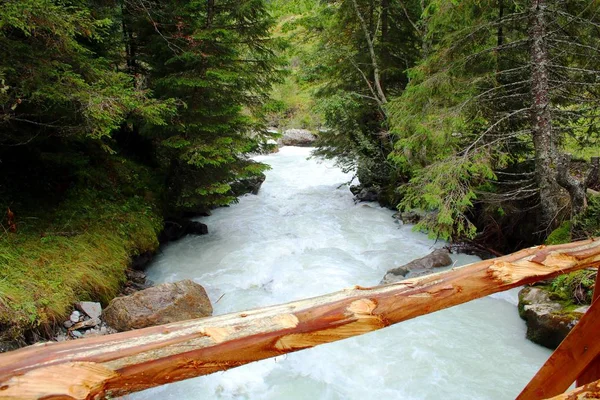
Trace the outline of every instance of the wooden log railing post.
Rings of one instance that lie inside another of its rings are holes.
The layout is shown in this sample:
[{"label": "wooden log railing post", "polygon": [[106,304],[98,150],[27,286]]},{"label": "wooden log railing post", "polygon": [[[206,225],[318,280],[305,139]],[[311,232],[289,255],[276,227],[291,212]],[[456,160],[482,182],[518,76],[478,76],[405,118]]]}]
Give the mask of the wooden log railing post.
[{"label": "wooden log railing post", "polygon": [[588,364],[594,360],[600,353],[600,341],[597,336],[600,331],[600,302],[594,302],[590,308],[562,342],[534,377],[517,398],[517,400],[531,400],[546,399],[560,394],[566,391]]},{"label": "wooden log railing post", "polygon": [[164,384],[228,369],[258,360],[273,357],[377,330],[393,324],[460,304],[498,292],[553,277],[566,272],[600,265],[600,240],[589,240],[570,244],[526,249],[511,255],[479,262],[437,274],[372,288],[356,287],[323,296],[265,308],[203,319],[186,321],[106,336],[59,343],[37,345],[0,355],[0,399],[95,399],[118,396]]},{"label": "wooden log railing post", "polygon": [[[597,356],[585,369],[581,374],[577,377],[576,386],[582,386],[593,382],[600,379],[600,356]],[[597,302],[600,297],[600,271],[598,271],[595,282],[592,303]],[[598,340],[600,340],[600,332],[598,332]]]}]

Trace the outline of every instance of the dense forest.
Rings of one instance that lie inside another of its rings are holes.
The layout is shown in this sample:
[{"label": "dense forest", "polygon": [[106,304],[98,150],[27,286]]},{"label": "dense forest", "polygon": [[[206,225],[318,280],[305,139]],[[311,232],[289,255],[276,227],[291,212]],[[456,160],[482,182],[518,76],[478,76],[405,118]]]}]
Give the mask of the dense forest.
[{"label": "dense forest", "polygon": [[416,228],[440,239],[472,245],[499,254],[549,240],[550,244],[592,236],[600,230],[600,180],[600,3],[587,0],[347,0],[341,1],[291,0],[7,0],[0,3],[0,317],[0,331],[18,337],[26,329],[47,327],[63,316],[76,299],[110,300],[118,291],[131,256],[157,250],[165,219],[207,214],[214,207],[229,205],[245,192],[245,181],[262,179],[267,166],[252,160],[250,155],[271,150],[274,128],[308,128],[318,135],[314,155],[334,159],[344,170],[355,171],[361,186],[352,190],[372,192],[384,206],[420,215]]}]

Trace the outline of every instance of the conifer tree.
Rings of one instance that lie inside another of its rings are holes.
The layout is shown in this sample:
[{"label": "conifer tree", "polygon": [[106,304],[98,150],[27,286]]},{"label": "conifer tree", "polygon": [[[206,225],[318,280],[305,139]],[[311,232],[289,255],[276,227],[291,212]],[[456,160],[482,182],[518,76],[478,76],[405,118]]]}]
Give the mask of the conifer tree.
[{"label": "conifer tree", "polygon": [[255,112],[267,97],[272,83],[277,77],[278,62],[274,52],[275,42],[269,37],[272,21],[262,0],[235,1],[231,0],[138,2],[130,0],[128,5],[130,14],[139,16],[135,22],[135,43],[128,45],[130,49],[135,48],[135,59],[130,62],[147,77],[147,84],[159,98],[177,98],[181,103],[178,114],[167,126],[145,130],[157,143],[159,156],[168,172],[168,186],[172,204],[176,210],[193,211],[216,205],[228,204],[236,198],[230,185],[238,180],[259,176],[267,166],[250,161],[245,154],[255,149],[258,141],[266,134],[262,121]]},{"label": "conifer tree", "polygon": [[475,227],[467,214],[477,200],[499,208],[511,201],[527,199],[539,208],[538,233],[543,236],[560,222],[560,189],[556,179],[555,162],[566,140],[580,138],[582,130],[595,136],[597,129],[597,89],[599,35],[591,33],[598,27],[598,6],[595,2],[539,0],[511,2],[491,1],[451,2],[431,1],[424,15],[429,30],[430,54],[420,65],[411,71],[412,80],[407,91],[390,105],[395,137],[394,161],[399,167],[409,171],[413,181],[405,190],[404,206],[438,210],[434,217],[423,224],[445,238],[475,234]]},{"label": "conifer tree", "polygon": [[113,21],[101,15],[101,7],[92,8],[94,4],[76,0],[68,1],[38,0],[11,0],[0,3],[0,150],[5,146],[25,145],[57,136],[99,139],[110,137],[133,112],[150,119],[153,123],[162,123],[161,114],[168,109],[168,105],[160,105],[148,100],[148,92],[134,89],[129,76],[116,70],[111,64],[113,60],[101,56],[97,51],[110,36]]},{"label": "conifer tree", "polygon": [[415,24],[420,14],[420,6],[418,1],[400,1],[348,0],[324,5],[320,12],[322,22],[317,25],[321,38],[313,59],[322,66],[319,70],[321,86],[317,94],[320,99],[318,108],[324,115],[328,129],[320,135],[316,154],[337,159],[341,166],[349,170],[356,168],[362,185],[378,187],[383,190],[379,199],[392,205],[394,193],[384,193],[389,183],[401,179],[396,168],[387,161],[387,156],[392,149],[388,133],[387,98],[400,94],[408,82],[405,70],[416,62],[420,51],[420,38]]}]

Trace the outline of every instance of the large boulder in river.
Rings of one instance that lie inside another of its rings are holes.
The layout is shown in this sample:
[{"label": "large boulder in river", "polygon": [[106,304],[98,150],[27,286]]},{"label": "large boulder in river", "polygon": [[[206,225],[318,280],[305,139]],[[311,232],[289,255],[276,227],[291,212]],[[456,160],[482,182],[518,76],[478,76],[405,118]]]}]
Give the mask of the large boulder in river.
[{"label": "large boulder in river", "polygon": [[278,141],[281,145],[288,146],[304,146],[308,147],[313,145],[313,144],[317,138],[311,131],[303,129],[289,129],[284,131],[282,137]]},{"label": "large boulder in river", "polygon": [[159,235],[159,240],[161,243],[165,243],[178,240],[187,234],[198,235],[208,234],[208,227],[203,223],[184,218],[171,217],[166,219],[165,219],[163,231]]},{"label": "large boulder in river", "polygon": [[259,175],[250,177],[243,179],[238,180],[230,184],[232,191],[235,196],[240,196],[251,193],[252,194],[257,195],[262,185],[266,178],[266,174],[260,173]]},{"label": "large boulder in river", "polygon": [[102,314],[106,324],[119,331],[124,331],[185,320],[211,316],[213,311],[211,303],[204,288],[200,285],[190,280],[186,280],[178,282],[161,284],[135,293],[131,295],[113,299]]},{"label": "large boulder in river", "polygon": [[527,330],[527,338],[536,343],[551,349],[555,349],[564,339],[579,320],[585,311],[584,309],[567,312],[560,303],[552,300],[547,291],[540,287],[526,287],[519,292],[519,313],[522,319],[526,320]]},{"label": "large boulder in river", "polygon": [[356,202],[377,202],[380,198],[381,189],[377,186],[372,186],[366,187],[362,185],[350,185],[350,190],[354,196]]},{"label": "large boulder in river", "polygon": [[396,282],[405,279],[417,277],[433,273],[433,268],[439,268],[451,265],[452,263],[448,250],[444,249],[437,249],[428,255],[419,259],[414,260],[407,264],[390,270],[386,274],[380,284],[386,284]]}]

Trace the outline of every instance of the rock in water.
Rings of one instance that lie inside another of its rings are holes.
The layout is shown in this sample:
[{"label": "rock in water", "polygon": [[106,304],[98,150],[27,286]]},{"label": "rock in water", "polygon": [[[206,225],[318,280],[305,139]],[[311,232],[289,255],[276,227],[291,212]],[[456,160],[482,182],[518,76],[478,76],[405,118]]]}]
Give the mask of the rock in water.
[{"label": "rock in water", "polygon": [[565,312],[561,304],[551,299],[547,291],[541,288],[535,287],[526,287],[519,292],[519,313],[522,319],[526,320],[528,339],[547,348],[554,349],[560,344],[583,315],[583,313],[576,310],[571,312]]},{"label": "rock in water", "polygon": [[261,174],[247,178],[238,180],[234,182],[230,183],[231,189],[233,193],[237,196],[241,196],[249,193],[257,195],[267,176],[262,173]]},{"label": "rock in water", "polygon": [[188,234],[199,235],[203,235],[208,234],[208,229],[207,225],[200,222],[194,221],[190,221],[190,222],[187,227],[186,232]]},{"label": "rock in water", "polygon": [[283,136],[279,139],[279,143],[286,146],[311,146],[317,138],[311,131],[303,129],[289,129],[283,132]]},{"label": "rock in water", "polygon": [[190,280],[185,280],[180,282],[166,283],[140,291],[128,296],[113,299],[103,313],[104,319],[108,325],[119,331],[124,331],[185,320],[212,316],[212,306],[204,288],[200,285]]},{"label": "rock in water", "polygon": [[429,274],[434,272],[433,269],[448,266],[452,264],[452,260],[447,249],[437,249],[427,256],[414,260],[407,264],[390,270],[386,274],[380,284],[386,284],[396,282],[408,278],[412,278]]},{"label": "rock in water", "polygon": [[188,234],[194,234],[199,235],[208,233],[208,229],[206,225],[202,223],[183,218],[170,218],[165,221],[164,229],[159,236],[159,240],[161,243],[165,243],[178,240]]},{"label": "rock in water", "polygon": [[100,303],[96,302],[91,302],[86,301],[80,302],[75,304],[75,307],[80,311],[84,313],[92,319],[99,318],[102,312],[102,308]]}]

